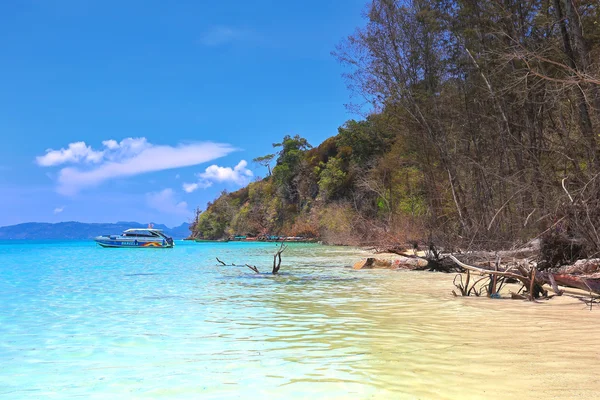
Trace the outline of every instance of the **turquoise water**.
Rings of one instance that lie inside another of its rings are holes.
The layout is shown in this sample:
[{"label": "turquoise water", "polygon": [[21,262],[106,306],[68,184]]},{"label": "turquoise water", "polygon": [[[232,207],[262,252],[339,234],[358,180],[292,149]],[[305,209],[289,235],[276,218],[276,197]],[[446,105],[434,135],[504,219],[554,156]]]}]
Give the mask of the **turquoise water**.
[{"label": "turquoise water", "polygon": [[[553,306],[489,300],[454,298],[451,294],[451,275],[386,271],[355,271],[347,267],[364,255],[352,248],[294,244],[283,253],[282,274],[276,278],[267,273],[256,275],[246,267],[220,266],[215,259],[257,265],[262,272],[270,271],[275,245],[251,243],[178,243],[174,249],[103,249],[91,242],[0,242],[0,398],[13,399],[51,398],[130,399],[222,399],[307,398],[314,399],[419,398],[528,398],[535,395],[550,398],[592,398],[600,388],[600,381],[594,372],[600,358],[600,346],[591,339],[597,331],[597,314],[581,310],[586,307],[555,302]],[[585,351],[577,344],[586,342]]]},{"label": "turquoise water", "polygon": [[[97,396],[148,397],[197,397],[199,393],[216,398],[255,394],[311,374],[314,368],[299,360],[301,338],[328,315],[310,310],[315,299],[305,297],[307,288],[313,296],[325,298],[327,291],[349,291],[357,277],[339,266],[348,264],[349,249],[293,244],[283,253],[282,276],[257,275],[245,267],[219,266],[214,257],[230,262],[254,264],[266,273],[270,270],[275,244],[236,243],[224,244],[178,242],[174,249],[103,249],[91,242],[46,242],[3,242],[0,246],[0,395],[12,398]],[[301,350],[318,356],[327,346],[313,346]],[[352,327],[353,320],[341,321]]]}]

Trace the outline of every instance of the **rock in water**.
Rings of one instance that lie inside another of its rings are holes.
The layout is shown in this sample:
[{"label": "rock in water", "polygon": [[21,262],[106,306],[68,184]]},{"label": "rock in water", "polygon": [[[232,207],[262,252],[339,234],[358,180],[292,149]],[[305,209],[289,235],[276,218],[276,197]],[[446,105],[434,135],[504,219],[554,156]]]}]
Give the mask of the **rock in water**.
[{"label": "rock in water", "polygon": [[357,270],[364,269],[372,268],[373,263],[375,259],[373,258],[368,258],[364,260],[362,260],[354,264],[353,269]]}]

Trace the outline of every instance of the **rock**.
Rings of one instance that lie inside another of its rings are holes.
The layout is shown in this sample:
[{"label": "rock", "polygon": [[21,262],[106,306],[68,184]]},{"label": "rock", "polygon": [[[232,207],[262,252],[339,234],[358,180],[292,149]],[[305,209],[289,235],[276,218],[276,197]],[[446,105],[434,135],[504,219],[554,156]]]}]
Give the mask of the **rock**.
[{"label": "rock", "polygon": [[357,270],[364,269],[372,268],[373,261],[376,260],[373,258],[367,258],[367,259],[359,261],[353,265],[353,269]]},{"label": "rock", "polygon": [[426,259],[405,257],[401,256],[393,259],[392,264],[395,268],[406,269],[414,269],[420,267],[425,267],[428,265],[428,261]]},{"label": "rock", "polygon": [[380,259],[375,258],[373,262],[372,267],[372,268],[387,269],[394,269],[398,266],[394,266],[392,260]]},{"label": "rock", "polygon": [[420,267],[425,267],[428,265],[428,261],[424,259],[399,256],[395,256],[387,259],[381,258],[368,258],[360,261],[354,264],[353,269],[357,270],[364,269],[409,269],[411,270]]}]

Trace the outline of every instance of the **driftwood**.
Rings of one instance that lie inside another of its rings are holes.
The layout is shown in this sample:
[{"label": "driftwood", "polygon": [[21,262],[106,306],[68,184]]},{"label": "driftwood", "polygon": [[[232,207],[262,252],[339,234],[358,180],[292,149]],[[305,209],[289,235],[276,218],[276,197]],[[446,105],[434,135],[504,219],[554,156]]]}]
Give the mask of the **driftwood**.
[{"label": "driftwood", "polygon": [[561,295],[565,292],[564,291],[559,289],[557,285],[556,281],[553,274],[548,274],[548,276],[552,289],[556,294],[560,296]]},{"label": "driftwood", "polygon": [[[540,281],[538,276],[536,280],[536,268],[531,268],[531,273],[528,273],[523,266],[519,269],[518,273],[511,270],[504,270],[500,269],[497,262],[494,270],[487,269],[466,264],[462,262],[452,255],[448,255],[450,259],[463,268],[468,271],[478,272],[480,275],[484,275],[516,279],[521,282],[524,287],[529,289],[529,299],[533,300],[542,296],[547,298],[547,291],[542,287],[545,282]],[[493,296],[497,291],[489,293]]]},{"label": "driftwood", "polygon": [[600,259],[587,259],[576,261],[573,265],[565,266],[558,269],[555,272],[547,274],[558,284],[564,286],[576,288],[593,293],[600,294]]},{"label": "driftwood", "polygon": [[570,287],[581,289],[593,293],[600,294],[600,278],[591,278],[583,276],[572,275],[564,274],[551,274],[556,282],[557,284],[565,286]]},{"label": "driftwood", "polygon": [[484,274],[500,276],[513,278],[521,281],[524,285],[528,285],[531,283],[530,280],[523,276],[512,272],[499,270],[489,270],[479,267],[472,266],[464,263],[459,260],[453,255],[449,255],[449,258],[455,262],[458,265],[466,270],[471,271],[477,272],[483,275]]},{"label": "driftwood", "polygon": [[258,274],[259,272],[259,271],[256,266],[252,266],[248,264],[245,264],[245,266],[249,268],[253,271]]},{"label": "driftwood", "polygon": [[[462,275],[460,274],[456,275],[453,281],[453,283],[460,292],[462,296],[470,296],[471,293],[478,297],[481,295],[486,285],[480,285],[479,288],[477,286],[480,282],[490,278],[487,276],[474,281],[469,288],[470,276],[470,272],[468,269],[467,271],[466,281],[463,285]],[[458,296],[454,290],[452,292],[454,296]]]},{"label": "driftwood", "polygon": [[[234,263],[228,264],[216,257],[216,259],[221,265],[226,266],[238,266]],[[259,273],[258,269],[254,266],[252,266],[248,264],[244,264],[244,265],[252,270],[256,273]]]},{"label": "driftwood", "polygon": [[458,272],[463,270],[453,262],[447,258],[433,259],[414,256],[399,255],[393,258],[380,258],[368,257],[357,262],[353,265],[353,269],[392,269],[411,270],[422,271],[424,270],[451,273],[449,272]]},{"label": "driftwood", "polygon": [[[564,266],[560,268],[555,272],[563,274],[582,275],[588,275],[592,278],[593,274],[600,273],[600,259],[596,258],[597,259],[588,259],[580,260],[576,261],[573,265]],[[600,275],[597,276],[600,277]]]},{"label": "driftwood", "polygon": [[454,254],[460,256],[461,259],[468,260],[468,262],[475,262],[483,260],[494,260],[498,257],[502,259],[516,259],[535,258],[539,254],[540,248],[540,242],[536,240],[529,243],[527,246],[512,250],[505,250],[493,252],[483,251],[471,251],[473,252]]},{"label": "driftwood", "polygon": [[[273,258],[273,262],[272,273],[274,275],[278,274],[281,266],[281,255],[285,249],[288,247],[282,242],[278,250],[275,254]],[[257,274],[261,273],[260,272],[257,267],[247,264],[243,264]],[[226,266],[237,266],[235,263],[228,264],[216,257],[216,259],[221,265]]]},{"label": "driftwood", "polygon": [[[282,241],[282,243],[279,249],[274,256],[273,261],[273,265],[272,274],[276,275],[279,271],[281,263],[281,253],[287,248],[287,244],[286,246]],[[277,265],[276,263],[277,260]]]},{"label": "driftwood", "polygon": [[[371,258],[355,264],[354,269],[369,268],[394,268],[451,272],[467,272],[465,281],[462,275],[457,275],[453,282],[459,293],[464,296],[474,295],[479,296],[486,290],[489,297],[497,297],[504,284],[517,281],[523,286],[513,298],[526,298],[530,300],[541,298],[549,298],[548,289],[560,296],[564,293],[582,296],[580,290],[589,293],[590,297],[600,294],[600,258],[594,259],[580,260],[571,265],[552,270],[539,263],[539,256],[542,244],[540,240],[533,240],[523,247],[515,250],[492,252],[480,251],[447,255],[440,252],[431,244],[425,254],[425,258],[416,256],[417,251],[396,248],[386,250],[400,255],[400,259],[388,261]],[[478,280],[472,279],[473,272],[486,277]],[[504,265],[499,264],[501,259],[505,261]],[[506,260],[510,260],[510,266],[506,265]],[[401,261],[411,259],[415,262]],[[459,296],[457,292],[453,291],[454,295]],[[526,293],[521,295],[522,290]]]},{"label": "driftwood", "polygon": [[570,266],[564,266],[554,272],[546,271],[539,271],[536,267],[531,267],[529,271],[524,267],[520,265],[512,269],[500,269],[497,264],[494,270],[487,269],[482,267],[472,266],[458,260],[453,254],[448,257],[453,260],[456,264],[468,271],[476,272],[483,275],[511,278],[518,280],[529,292],[529,299],[532,300],[541,296],[547,297],[547,291],[542,287],[548,284],[557,295],[570,292],[564,289],[559,289],[558,285],[569,288],[580,289],[591,294],[600,294],[600,259],[580,260]]},{"label": "driftwood", "polygon": [[[464,262],[471,263],[477,262],[483,260],[495,260],[498,256],[502,259],[514,259],[535,258],[539,254],[541,247],[541,240],[534,239],[518,249],[497,251],[493,252],[489,251],[478,251],[460,252],[453,254]],[[429,244],[425,251],[419,251],[419,246],[415,243],[410,243],[410,248],[398,245],[381,248],[376,248],[376,253],[391,253],[408,257],[416,257],[424,254],[425,258],[430,259],[435,259],[439,260],[443,258],[444,253],[437,248],[433,244]]]},{"label": "driftwood", "polygon": [[414,269],[416,270],[423,270],[441,272],[447,273],[456,272],[461,272],[462,270],[460,266],[451,260],[446,257],[440,257],[436,258],[420,258],[427,261],[427,265],[423,266],[419,266]]}]

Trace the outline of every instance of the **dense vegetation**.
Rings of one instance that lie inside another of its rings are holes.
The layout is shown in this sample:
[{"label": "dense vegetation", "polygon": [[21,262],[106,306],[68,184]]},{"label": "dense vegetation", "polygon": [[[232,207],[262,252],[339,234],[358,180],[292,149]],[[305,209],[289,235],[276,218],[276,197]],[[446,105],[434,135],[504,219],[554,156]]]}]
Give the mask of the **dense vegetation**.
[{"label": "dense vegetation", "polygon": [[335,135],[313,149],[303,138],[286,136],[276,147],[279,152],[254,160],[263,165],[277,161],[269,176],[233,193],[224,193],[199,214],[194,230],[196,236],[216,238],[233,234],[277,234],[315,236],[332,243],[372,243],[432,240],[449,245],[499,247],[548,233],[580,238],[591,254],[600,251],[600,151],[600,14],[598,0],[407,1],[375,0],[367,6],[366,24],[341,43],[333,54],[347,67],[348,86],[366,102],[355,105],[358,110],[370,110],[364,121],[347,121]]}]

